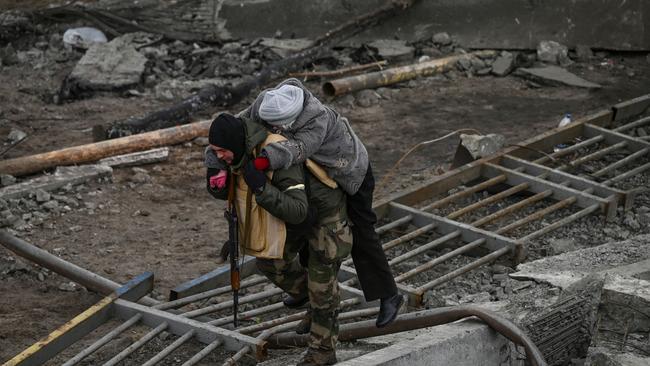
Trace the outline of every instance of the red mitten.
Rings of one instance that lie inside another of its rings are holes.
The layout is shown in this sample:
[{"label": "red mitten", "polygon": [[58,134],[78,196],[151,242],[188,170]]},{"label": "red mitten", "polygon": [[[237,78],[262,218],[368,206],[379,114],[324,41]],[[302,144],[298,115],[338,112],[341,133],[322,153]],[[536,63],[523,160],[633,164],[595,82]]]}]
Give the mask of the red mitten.
[{"label": "red mitten", "polygon": [[263,156],[261,156],[254,159],[254,165],[256,170],[263,171],[267,170],[270,166],[270,162],[268,158]]}]

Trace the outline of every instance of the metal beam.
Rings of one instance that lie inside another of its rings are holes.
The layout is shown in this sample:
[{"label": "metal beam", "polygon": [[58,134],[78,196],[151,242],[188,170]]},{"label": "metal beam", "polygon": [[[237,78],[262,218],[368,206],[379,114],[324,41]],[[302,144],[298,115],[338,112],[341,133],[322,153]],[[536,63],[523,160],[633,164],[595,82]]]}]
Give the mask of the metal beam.
[{"label": "metal beam", "polygon": [[[169,299],[172,301],[203,292],[225,286],[230,284],[230,266],[224,265],[212,271],[197,278],[179,285],[170,291]],[[255,258],[251,256],[245,256],[244,260],[240,268],[240,276],[243,278],[258,273],[256,265]]]},{"label": "metal beam", "polygon": [[151,291],[153,287],[153,273],[147,272],[132,280],[69,321],[40,341],[34,344],[4,364],[4,366],[21,366],[42,365],[57,354],[88,334],[104,323],[108,320],[114,303],[122,297],[134,300],[138,299]]},{"label": "metal beam", "polygon": [[489,231],[474,227],[470,225],[447,219],[433,214],[420,211],[411,207],[396,203],[390,203],[390,209],[389,216],[395,218],[407,215],[413,215],[413,224],[419,226],[424,226],[434,221],[437,225],[437,232],[444,234],[448,234],[457,231],[461,231],[461,241],[468,243],[485,238],[486,242],[483,246],[491,251],[495,251],[507,247],[513,250],[515,263],[524,259],[520,257],[521,246],[521,242],[494,233]]},{"label": "metal beam", "polygon": [[237,332],[217,327],[178,315],[144,306],[128,301],[118,299],[115,301],[113,311],[116,317],[126,320],[137,314],[142,314],[142,322],[151,328],[155,328],[164,323],[168,325],[166,330],[178,336],[181,336],[194,329],[196,339],[205,344],[209,344],[217,340],[223,341],[225,348],[230,351],[237,351],[243,347],[249,345],[255,350],[256,359],[261,360],[265,355],[265,342],[241,334]]},{"label": "metal beam", "polygon": [[546,180],[559,184],[567,181],[571,182],[569,187],[582,191],[584,191],[590,188],[593,189],[593,194],[603,198],[608,199],[613,196],[620,203],[624,204],[626,210],[630,208],[633,202],[633,194],[606,186],[574,175],[563,172],[508,155],[503,155],[499,163],[500,165],[513,170],[520,167],[524,168],[522,173],[534,176],[539,176],[544,174]]},{"label": "metal beam", "polygon": [[650,105],[650,94],[635,98],[634,98],[634,99],[616,104],[612,108],[615,113],[615,121],[618,121],[632,117],[640,114],[647,110]]},{"label": "metal beam", "polygon": [[572,197],[576,197],[576,203],[581,207],[589,207],[594,204],[598,204],[602,212],[609,218],[613,218],[616,214],[616,208],[617,202],[615,198],[606,199],[561,185],[538,178],[537,177],[521,173],[515,171],[495,164],[487,163],[484,166],[484,174],[489,177],[497,176],[503,174],[508,175],[508,184],[513,185],[517,185],[523,183],[530,183],[530,192],[538,193],[543,192],[549,189],[553,191],[553,198],[559,201]]},{"label": "metal beam", "polygon": [[621,142],[627,142],[627,149],[634,152],[650,147],[650,143],[637,138],[632,137],[628,135],[618,132],[599,127],[594,125],[586,124],[584,127],[584,136],[589,138],[594,137],[601,135],[603,136],[606,143],[610,145],[614,145]]}]

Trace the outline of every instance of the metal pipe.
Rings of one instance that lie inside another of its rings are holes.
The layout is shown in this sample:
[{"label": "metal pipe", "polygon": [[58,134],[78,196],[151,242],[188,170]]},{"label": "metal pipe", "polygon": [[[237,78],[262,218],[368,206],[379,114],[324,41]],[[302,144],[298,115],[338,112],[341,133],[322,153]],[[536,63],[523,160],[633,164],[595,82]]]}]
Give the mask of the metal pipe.
[{"label": "metal pipe", "polygon": [[[153,306],[154,309],[165,310],[172,308],[178,308],[193,302],[216,296],[222,294],[231,292],[232,290],[231,286],[227,285],[222,287],[200,293],[175,300],[158,304],[158,305]],[[249,287],[269,281],[266,277],[259,276],[259,277],[248,279],[241,282],[240,289]]]},{"label": "metal pipe", "polygon": [[164,359],[167,356],[190,339],[195,335],[195,330],[191,330],[186,333],[149,360],[141,366],[153,366]]},{"label": "metal pipe", "polygon": [[457,199],[468,196],[479,191],[486,189],[495,185],[506,181],[507,179],[506,175],[500,175],[479,184],[472,186],[448,196],[442,199],[420,208],[423,211],[427,211],[435,209],[443,206]]},{"label": "metal pipe", "polygon": [[[285,308],[285,304],[281,301],[276,303],[268,305],[239,314],[238,317],[241,320],[247,320],[255,316],[264,314],[283,309]],[[207,324],[217,326],[221,326],[227,324],[232,323],[233,319],[232,315],[228,315],[230,316],[220,318],[207,322]]]},{"label": "metal pipe", "polygon": [[519,240],[524,241],[529,241],[538,238],[538,237],[581,218],[590,214],[595,211],[600,209],[600,204],[594,204],[575,213],[541,229],[524,237]]},{"label": "metal pipe", "polygon": [[447,242],[448,241],[457,238],[461,236],[461,231],[457,230],[424,245],[420,246],[413,250],[396,257],[389,261],[389,265],[392,266],[402,262],[436,247]]},{"label": "metal pipe", "polygon": [[192,366],[199,362],[223,343],[222,342],[221,340],[216,340],[209,344],[187,361],[186,362],[181,365],[183,366]]},{"label": "metal pipe", "polygon": [[[117,283],[76,265],[55,256],[29,243],[11,235],[5,231],[0,231],[0,244],[17,254],[43,267],[48,269],[103,295],[109,295],[122,286]],[[142,304],[150,306],[160,303],[149,297],[144,297],[139,300]]]},{"label": "metal pipe", "polygon": [[496,233],[502,235],[509,232],[514,230],[531,222],[540,219],[546,215],[561,209],[570,205],[577,201],[575,196],[563,200],[556,203],[543,209],[525,217],[497,230]]},{"label": "metal pipe", "polygon": [[322,88],[325,94],[329,96],[335,96],[360,90],[389,85],[413,79],[419,76],[426,76],[444,72],[456,67],[456,63],[460,60],[464,59],[468,60],[474,57],[491,57],[497,53],[494,51],[479,51],[461,55],[456,55],[443,58],[406,66],[391,68],[375,72],[332,80],[324,83]]},{"label": "metal pipe", "polygon": [[114,366],[120,362],[127,357],[136,350],[144,345],[154,338],[168,327],[168,322],[163,322],[155,328],[150,331],[137,341],[126,348],[104,364],[104,366]]},{"label": "metal pipe", "polygon": [[646,164],[640,166],[636,168],[626,172],[618,175],[602,183],[604,185],[610,185],[616,182],[622,181],[647,170],[650,169],[650,163],[646,163]]},{"label": "metal pipe", "polygon": [[480,227],[487,224],[499,219],[500,218],[516,211],[530,205],[542,200],[552,195],[554,191],[550,190],[546,190],[509,206],[498,211],[490,215],[484,217],[471,223],[472,226],[476,227]]},{"label": "metal pipe", "polygon": [[115,328],[98,340],[83,350],[63,364],[63,366],[71,366],[75,365],[82,360],[96,351],[103,346],[111,341],[117,336],[136,323],[142,318],[142,314],[137,314],[132,317],[123,323],[119,326]]},{"label": "metal pipe", "polygon": [[[232,307],[233,301],[229,300],[224,302],[206,307],[186,312],[180,315],[190,318],[198,316],[212,313]],[[266,299],[279,294],[283,293],[283,290],[279,288],[275,288],[268,290],[264,291],[251,295],[245,296],[239,299],[239,304],[241,305],[255,301],[260,300]]]},{"label": "metal pipe", "polygon": [[607,166],[590,175],[594,177],[599,177],[611,171],[627,164],[647,154],[650,150],[649,148],[645,148],[638,151],[622,159]]},{"label": "metal pipe", "polygon": [[417,288],[417,290],[423,292],[433,288],[448,281],[474,269],[482,265],[493,261],[505,254],[506,254],[512,251],[512,248],[505,247],[498,250],[480,258],[477,260],[446,274]]},{"label": "metal pipe", "polygon": [[574,160],[566,164],[554,169],[561,171],[566,170],[570,168],[574,168],[589,161],[597,159],[610,153],[617,150],[624,148],[628,146],[628,142],[623,141],[594,152]]},{"label": "metal pipe", "polygon": [[[343,341],[348,341],[424,328],[450,323],[467,317],[476,316],[493,329],[515,343],[524,347],[528,358],[533,366],[547,366],[543,355],[528,336],[513,323],[493,312],[472,305],[463,305],[459,306],[439,308],[399,315],[394,322],[383,328],[377,328],[374,320],[370,320],[346,324],[340,327],[338,340]],[[309,335],[298,335],[291,333],[283,333],[268,338],[270,348],[305,347],[309,340]]]},{"label": "metal pipe", "polygon": [[[432,230],[436,227],[436,223],[431,223],[417,229],[401,236],[386,243],[382,245],[382,249],[385,251],[401,244],[415,238]],[[342,264],[348,266],[353,263],[353,259],[349,259],[345,260]]]},{"label": "metal pipe", "polygon": [[376,229],[376,233],[380,235],[381,234],[394,228],[402,225],[411,221],[413,217],[411,216],[413,215],[408,215],[394,221],[380,227]]},{"label": "metal pipe", "polygon": [[649,123],[650,123],[650,117],[646,117],[634,122],[620,126],[614,129],[613,131],[618,132],[624,132],[637,127],[645,125]]},{"label": "metal pipe", "polygon": [[501,200],[519,192],[523,191],[529,188],[529,183],[522,183],[497,194],[490,196],[471,205],[467,206],[452,213],[446,216],[449,219],[455,219],[477,209]]},{"label": "metal pipe", "polygon": [[548,161],[562,156],[567,155],[578,150],[598,143],[605,140],[603,135],[599,135],[568,147],[552,153],[547,156],[541,157],[533,161],[533,163],[542,164]]},{"label": "metal pipe", "polygon": [[483,239],[478,239],[462,246],[452,251],[423,264],[400,275],[394,278],[396,283],[401,282],[416,275],[429,269],[449,259],[466,252],[471,250],[485,243],[487,239],[481,238]]}]

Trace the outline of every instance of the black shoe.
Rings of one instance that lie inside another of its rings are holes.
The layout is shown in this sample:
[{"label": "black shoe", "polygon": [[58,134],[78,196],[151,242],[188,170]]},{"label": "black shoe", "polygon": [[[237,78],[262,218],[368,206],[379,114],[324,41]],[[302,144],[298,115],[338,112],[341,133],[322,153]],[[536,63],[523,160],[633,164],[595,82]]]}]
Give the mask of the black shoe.
[{"label": "black shoe", "polygon": [[293,309],[299,308],[303,306],[309,302],[309,298],[310,297],[306,296],[302,298],[296,298],[290,295],[283,299],[283,304],[287,307]]},{"label": "black shoe", "polygon": [[299,335],[306,334],[310,333],[311,327],[311,316],[307,316],[299,322],[295,329],[295,333]]},{"label": "black shoe", "polygon": [[216,259],[216,264],[221,264],[225,263],[228,259],[230,249],[228,240],[221,246],[220,252]]},{"label": "black shoe", "polygon": [[387,298],[382,298],[380,301],[380,310],[376,322],[376,326],[379,328],[384,327],[393,322],[397,316],[400,309],[403,303],[403,297],[399,294],[397,294]]}]

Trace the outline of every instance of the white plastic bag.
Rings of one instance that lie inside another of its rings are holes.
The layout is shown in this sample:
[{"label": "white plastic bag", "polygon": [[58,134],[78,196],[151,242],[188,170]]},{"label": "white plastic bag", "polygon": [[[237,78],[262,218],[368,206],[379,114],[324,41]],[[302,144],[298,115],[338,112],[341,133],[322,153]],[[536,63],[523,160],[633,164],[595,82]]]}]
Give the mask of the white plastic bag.
[{"label": "white plastic bag", "polygon": [[67,29],[63,36],[63,43],[68,47],[75,47],[84,49],[88,49],[93,43],[106,43],[107,39],[104,33],[100,30],[95,28],[89,27],[82,27],[78,28]]}]

